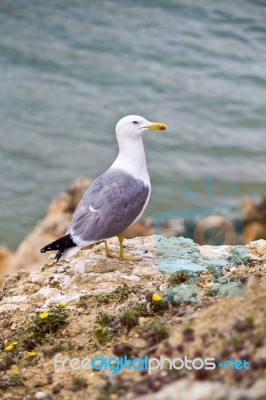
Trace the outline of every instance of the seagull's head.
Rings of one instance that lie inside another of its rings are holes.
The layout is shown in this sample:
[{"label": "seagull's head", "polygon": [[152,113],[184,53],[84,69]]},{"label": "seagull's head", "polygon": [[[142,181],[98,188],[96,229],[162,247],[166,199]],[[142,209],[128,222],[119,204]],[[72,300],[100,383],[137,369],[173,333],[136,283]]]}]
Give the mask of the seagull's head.
[{"label": "seagull's head", "polygon": [[116,126],[116,133],[118,141],[133,140],[142,137],[144,133],[148,130],[168,130],[167,125],[161,122],[151,122],[144,118],[140,116],[134,115],[129,115],[119,120]]}]

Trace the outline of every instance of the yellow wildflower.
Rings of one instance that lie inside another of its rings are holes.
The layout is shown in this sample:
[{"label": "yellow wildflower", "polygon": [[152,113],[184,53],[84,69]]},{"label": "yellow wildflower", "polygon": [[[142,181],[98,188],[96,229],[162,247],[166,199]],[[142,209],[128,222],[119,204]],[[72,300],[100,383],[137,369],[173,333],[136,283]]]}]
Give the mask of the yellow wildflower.
[{"label": "yellow wildflower", "polygon": [[31,359],[32,358],[36,357],[37,353],[33,351],[29,352],[28,351],[28,355]]},{"label": "yellow wildflower", "polygon": [[102,331],[102,327],[100,326],[99,326],[95,329],[98,331]]},{"label": "yellow wildflower", "polygon": [[163,298],[158,294],[153,294],[152,297],[152,301],[157,302],[162,301]]},{"label": "yellow wildflower", "polygon": [[19,375],[19,373],[20,373],[18,369],[14,369],[13,371],[13,375]]},{"label": "yellow wildflower", "polygon": [[19,342],[15,341],[11,343],[12,346],[16,346],[18,343]]},{"label": "yellow wildflower", "polygon": [[63,308],[66,307],[66,303],[64,302],[59,302],[59,306]]},{"label": "yellow wildflower", "polygon": [[4,350],[6,351],[10,351],[15,347],[11,344],[8,344],[10,345],[6,346]]},{"label": "yellow wildflower", "polygon": [[49,315],[49,313],[48,312],[44,312],[40,314],[39,313],[39,318],[42,319],[46,319]]}]

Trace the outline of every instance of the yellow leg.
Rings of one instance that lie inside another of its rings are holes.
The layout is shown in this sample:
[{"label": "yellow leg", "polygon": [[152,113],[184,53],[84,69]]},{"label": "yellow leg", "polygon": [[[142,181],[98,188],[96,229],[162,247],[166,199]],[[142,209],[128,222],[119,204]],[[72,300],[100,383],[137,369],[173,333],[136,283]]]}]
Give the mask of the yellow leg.
[{"label": "yellow leg", "polygon": [[139,261],[142,259],[140,258],[135,257],[131,256],[128,256],[124,255],[124,249],[123,247],[124,235],[122,231],[118,236],[120,249],[119,254],[119,255],[110,252],[108,248],[107,242],[106,240],[104,241],[105,245],[105,255],[106,257],[117,258],[122,261]]},{"label": "yellow leg", "polygon": [[108,248],[107,242],[106,240],[104,241],[105,245],[105,256],[108,257],[113,258],[117,258],[117,254],[113,253],[110,252]]},{"label": "yellow leg", "polygon": [[125,256],[124,253],[124,249],[123,247],[124,235],[122,231],[118,236],[120,249],[119,254],[119,260],[124,261],[139,261],[142,259],[140,258],[139,258],[131,256]]}]

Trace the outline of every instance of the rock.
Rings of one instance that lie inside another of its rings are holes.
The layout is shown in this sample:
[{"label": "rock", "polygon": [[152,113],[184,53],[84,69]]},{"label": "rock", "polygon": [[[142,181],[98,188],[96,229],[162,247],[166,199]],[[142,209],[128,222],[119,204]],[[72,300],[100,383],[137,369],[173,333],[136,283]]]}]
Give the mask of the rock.
[{"label": "rock", "polygon": [[208,399],[215,400],[230,400],[229,393],[229,388],[225,385],[218,382],[191,382],[185,378],[167,386],[158,392],[136,398],[139,400],[177,400],[177,392],[178,394],[178,400],[204,400]]},{"label": "rock", "polygon": [[36,392],[34,396],[36,400],[44,400],[48,398],[48,395],[44,392],[38,391],[40,392]]},{"label": "rock", "polygon": [[147,344],[145,340],[140,338],[135,339],[132,343],[132,345],[135,347],[133,348],[140,349],[145,349]]},{"label": "rock", "polygon": [[105,258],[104,257],[100,259],[95,261],[96,262],[91,262],[85,261],[84,264],[84,273],[88,273],[92,272],[97,273],[101,273],[99,274],[106,273],[115,271],[118,269],[117,262],[114,261],[113,263],[106,263],[104,262]]},{"label": "rock", "polygon": [[265,400],[266,388],[266,380],[260,379],[251,389],[244,389],[234,388],[219,382],[202,382],[196,381],[194,382],[187,379],[182,379],[174,383],[168,385],[158,392],[142,396],[136,397],[136,400],[176,400],[178,395],[178,400],[229,400]]},{"label": "rock", "polygon": [[[114,398],[122,398],[125,391],[127,400],[169,400],[178,398],[182,400],[238,400],[246,398],[260,400],[264,399],[265,385],[263,374],[265,351],[264,337],[266,308],[266,277],[262,266],[265,255],[266,243],[262,239],[245,247],[245,253],[253,259],[256,255],[256,263],[234,264],[238,259],[234,255],[232,263],[224,268],[227,278],[221,286],[233,283],[235,288],[240,283],[233,281],[236,275],[245,276],[249,284],[244,295],[220,296],[214,293],[217,284],[212,262],[229,254],[222,249],[208,246],[201,248],[190,240],[173,238],[169,239],[155,238],[163,243],[162,254],[174,246],[178,260],[182,256],[188,268],[198,260],[205,261],[204,269],[194,282],[188,270],[189,281],[168,287],[169,275],[158,271],[154,236],[125,240],[125,251],[129,254],[140,254],[143,260],[137,262],[124,262],[102,256],[103,245],[98,245],[80,252],[68,262],[64,261],[57,264],[47,263],[35,272],[20,271],[6,278],[0,302],[0,327],[2,348],[16,338],[20,341],[21,333],[25,333],[37,315],[55,306],[60,310],[62,302],[67,322],[57,333],[27,339],[27,345],[32,346],[38,355],[35,364],[27,364],[28,350],[23,342],[19,344],[19,355],[16,366],[25,376],[26,385],[19,388],[32,393],[40,386],[44,391],[35,393],[35,398],[51,399],[56,382],[60,382],[60,399],[76,398],[70,388],[76,385],[80,390],[80,398],[100,398],[105,387],[112,385]],[[118,354],[126,343],[134,357],[150,356],[156,358],[162,356],[172,358],[195,355],[220,359],[222,349],[224,354],[223,360],[249,356],[243,350],[252,350],[253,361],[258,359],[256,371],[238,371],[239,375],[217,369],[214,374],[182,370],[182,375],[169,374],[166,369],[150,376],[144,371],[120,371],[116,377],[111,371],[72,371],[68,368],[61,376],[54,373],[53,362],[56,353],[62,353],[62,357],[95,358],[103,355],[108,358],[114,357],[113,348]],[[239,387],[243,377],[253,384],[244,391]],[[118,252],[118,240],[114,238],[109,241],[113,252]],[[198,294],[191,297],[195,290],[208,292],[203,302]],[[245,342],[233,343],[231,338],[240,333]],[[169,302],[152,300],[152,294],[159,294]],[[182,293],[187,294],[190,288],[191,294],[188,301],[181,301]],[[16,393],[17,386],[6,389],[12,394]],[[166,289],[171,291],[171,301],[167,295]],[[255,277],[258,271],[262,274],[259,280]],[[211,272],[208,268],[208,263],[212,265]],[[194,287],[188,288],[191,280]],[[141,397],[140,393],[151,393]],[[52,377],[48,383],[48,374]],[[82,380],[82,372],[86,381]]]},{"label": "rock", "polygon": [[13,255],[11,251],[9,251],[7,247],[1,246],[0,247],[0,265],[1,267],[0,274],[1,272],[0,281],[1,284],[1,275],[2,277],[6,274],[9,273],[11,260]]},{"label": "rock", "polygon": [[256,240],[260,238],[266,238],[266,193],[258,203],[253,201],[249,198],[244,198],[242,201],[242,208],[244,217],[244,221],[245,239],[247,243]]},{"label": "rock", "polygon": [[248,390],[248,394],[252,400],[265,400],[266,396],[266,380],[264,379],[260,379],[256,382],[255,382],[254,386]]}]

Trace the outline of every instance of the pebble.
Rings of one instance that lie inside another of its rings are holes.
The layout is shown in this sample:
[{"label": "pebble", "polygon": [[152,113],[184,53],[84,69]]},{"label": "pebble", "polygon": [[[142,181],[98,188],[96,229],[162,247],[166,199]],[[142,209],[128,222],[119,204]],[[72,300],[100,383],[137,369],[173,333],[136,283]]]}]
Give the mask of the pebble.
[{"label": "pebble", "polygon": [[47,398],[47,394],[44,392],[38,391],[40,392],[36,392],[34,396],[36,398],[34,399],[40,400],[45,399]]}]

